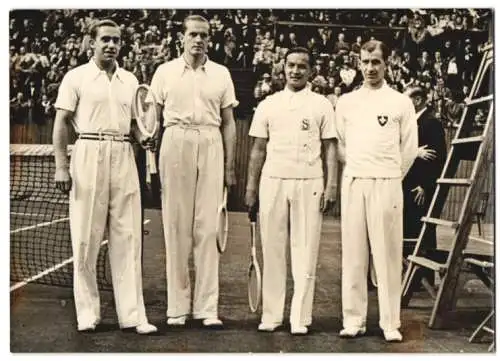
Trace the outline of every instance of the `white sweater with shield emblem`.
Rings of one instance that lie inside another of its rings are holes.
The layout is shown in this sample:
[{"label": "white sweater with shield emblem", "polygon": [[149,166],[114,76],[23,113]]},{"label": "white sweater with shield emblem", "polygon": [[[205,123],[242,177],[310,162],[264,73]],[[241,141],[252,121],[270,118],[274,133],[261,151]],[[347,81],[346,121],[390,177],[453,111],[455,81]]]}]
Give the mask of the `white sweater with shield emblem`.
[{"label": "white sweater with shield emblem", "polygon": [[403,178],[416,158],[418,149],[418,130],[414,105],[409,97],[391,88],[385,82],[382,87],[374,90],[364,87],[341,96],[337,102],[335,119],[339,142],[345,153],[345,161],[344,176],[367,178]]}]

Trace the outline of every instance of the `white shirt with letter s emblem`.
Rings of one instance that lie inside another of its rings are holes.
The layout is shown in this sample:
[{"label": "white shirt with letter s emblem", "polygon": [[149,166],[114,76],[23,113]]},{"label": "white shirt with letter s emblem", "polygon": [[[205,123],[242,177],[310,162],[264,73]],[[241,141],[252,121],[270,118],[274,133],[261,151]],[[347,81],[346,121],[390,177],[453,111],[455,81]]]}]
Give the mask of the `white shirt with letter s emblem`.
[{"label": "white shirt with letter s emblem", "polygon": [[314,93],[307,87],[299,92],[293,92],[287,89],[276,93],[268,97],[258,105],[254,115],[249,133],[249,136],[268,139],[266,160],[261,175],[273,178],[300,179],[318,178],[323,177],[323,170],[321,158],[321,139],[338,138],[334,122],[334,111],[332,105],[324,96]]}]

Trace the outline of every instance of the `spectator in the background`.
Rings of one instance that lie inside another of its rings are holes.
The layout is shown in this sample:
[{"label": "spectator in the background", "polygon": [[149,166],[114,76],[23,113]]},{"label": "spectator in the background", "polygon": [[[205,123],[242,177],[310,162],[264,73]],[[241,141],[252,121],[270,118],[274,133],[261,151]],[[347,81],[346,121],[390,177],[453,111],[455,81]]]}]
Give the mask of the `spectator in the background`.
[{"label": "spectator in the background", "polygon": [[[426,215],[436,188],[436,181],[440,175],[446,159],[446,150],[445,133],[442,125],[434,116],[431,110],[426,106],[427,95],[425,90],[421,88],[415,88],[408,91],[407,94],[412,100],[415,107],[418,127],[418,141],[419,149],[417,158],[406,175],[403,181],[404,208],[403,217],[403,228],[404,238],[418,238],[422,225],[421,218]],[[431,250],[437,247],[436,233],[434,228],[423,241],[421,245],[423,250]],[[435,274],[432,271],[425,274],[433,276]],[[433,277],[428,280],[433,284]]]},{"label": "spectator in the background", "polygon": [[231,39],[231,40],[227,41],[225,45],[224,46],[224,55],[223,59],[222,64],[229,68],[231,68],[235,67],[238,63],[238,55],[236,47],[236,43],[235,41]]},{"label": "spectator in the background", "polygon": [[278,37],[275,42],[275,45],[276,47],[285,48],[287,47],[287,41],[286,41],[284,33],[280,33],[278,36]]},{"label": "spectator in the background", "polygon": [[272,88],[274,92],[280,91],[283,90],[286,84],[286,81],[284,72],[283,71],[279,73],[278,72],[277,77],[273,77]]},{"label": "spectator in the background", "polygon": [[334,90],[336,86],[336,82],[335,78],[331,76],[327,76],[326,78],[327,84],[326,84],[324,92],[325,94],[326,95],[334,93]]},{"label": "spectator in the background", "polygon": [[248,16],[245,12],[244,14],[242,9],[237,9],[236,14],[234,17],[234,20],[235,24],[240,25],[248,25],[249,19],[248,20]]},{"label": "spectator in the background", "polygon": [[447,87],[451,89],[455,89],[458,87],[459,83],[458,64],[457,66],[456,56],[452,56],[448,64],[446,77],[447,75],[446,83]]},{"label": "spectator in the background", "polygon": [[10,109],[11,123],[24,124],[28,121],[28,105],[29,105],[22,92],[18,92],[15,98],[11,100],[10,105]]},{"label": "spectator in the background", "polygon": [[57,29],[54,31],[53,36],[54,41],[58,44],[59,44],[65,39],[66,35],[67,34],[65,29],[64,28],[64,24],[61,22],[60,21],[57,25]]},{"label": "spectator in the background", "polygon": [[288,48],[298,47],[299,45],[296,36],[297,35],[293,32],[292,31],[289,35],[289,38],[287,43],[285,47]]},{"label": "spectator in the background", "polygon": [[474,117],[474,124],[476,127],[480,127],[484,126],[486,121],[487,121],[487,110],[479,108],[479,110],[478,108]]},{"label": "spectator in the background", "polygon": [[55,114],[55,109],[53,105],[53,102],[48,98],[47,94],[43,94],[41,100],[40,104],[42,109],[43,117],[43,121],[42,119],[43,124],[45,124],[50,120],[52,120]]},{"label": "spectator in the background", "polygon": [[255,33],[254,42],[256,46],[260,46],[262,42],[263,38],[262,32],[261,28],[257,27],[255,29]]},{"label": "spectator in the background", "polygon": [[448,122],[448,126],[458,127],[461,119],[462,114],[465,108],[465,104],[463,102],[463,98],[461,94],[457,91],[449,91],[447,95],[445,95],[443,107],[443,116]]},{"label": "spectator in the background", "polygon": [[[323,64],[323,60],[320,58],[315,60],[315,63],[312,69],[311,74],[311,78],[313,79],[318,76],[322,76],[324,75]],[[310,50],[309,53],[311,53]]]},{"label": "spectator in the background", "polygon": [[254,58],[252,63],[254,67],[254,71],[258,74],[262,74],[267,72],[271,73],[272,59],[272,54],[269,50],[265,49],[265,45],[261,44],[260,46],[259,44],[259,50],[255,53]]},{"label": "spectator in the background", "polygon": [[350,47],[349,43],[345,41],[345,37],[344,33],[340,33],[339,32],[337,41],[335,42],[334,51],[334,52],[342,54],[344,53],[348,53],[350,49]]},{"label": "spectator in the background", "polygon": [[362,37],[357,35],[356,40],[351,46],[351,51],[355,53],[360,54],[360,52],[362,44]]},{"label": "spectator in the background", "polygon": [[444,64],[441,57],[441,53],[438,51],[437,50],[434,54],[433,68],[432,70],[436,77],[443,77],[444,68]]},{"label": "spectator in the background", "polygon": [[267,31],[265,34],[263,39],[262,40],[262,44],[264,45],[264,49],[271,51],[275,48],[274,47],[275,43],[273,38],[272,37],[271,32]]},{"label": "spectator in the background", "polygon": [[393,49],[387,60],[389,66],[395,66],[396,64],[398,67],[401,62],[401,58],[399,54],[397,49]]},{"label": "spectator in the background", "polygon": [[476,52],[474,51],[470,42],[470,39],[466,39],[465,42],[464,53],[461,67],[463,70],[462,75],[462,79],[464,83],[471,86],[474,80],[475,73],[477,70],[478,65],[477,56]]},{"label": "spectator in the background", "polygon": [[337,102],[341,95],[341,88],[337,86],[334,89],[333,93],[329,94],[326,96],[328,100],[329,100],[333,107],[335,109]]},{"label": "spectator in the background", "polygon": [[26,99],[39,100],[40,96],[40,92],[39,88],[36,84],[35,80],[31,79],[29,82],[29,84],[25,91],[24,96],[25,94]]},{"label": "spectator in the background", "polygon": [[319,43],[318,44],[318,50],[319,54],[328,54],[332,52],[333,46],[331,39],[329,37],[327,32],[323,31],[321,34],[321,39]]},{"label": "spectator in the background", "polygon": [[276,77],[277,76],[284,71],[284,55],[281,50],[280,48],[276,47],[275,52],[272,56],[273,58],[272,69],[271,73],[272,77]]},{"label": "spectator in the background", "polygon": [[347,59],[345,59],[339,74],[340,76],[341,82],[340,86],[343,94],[352,90],[356,84],[355,81],[356,76],[357,78],[358,72],[354,69],[353,69],[350,63]]},{"label": "spectator in the background", "polygon": [[428,39],[429,33],[425,25],[425,21],[419,12],[415,12],[412,21],[410,22],[408,31],[410,36],[410,40],[413,42],[412,47],[416,53],[421,53],[425,47],[425,43]]},{"label": "spectator in the background", "polygon": [[448,63],[454,53],[453,45],[451,41],[450,40],[446,40],[444,44],[444,46],[440,51],[442,57],[444,62],[447,63]]},{"label": "spectator in the background", "polygon": [[421,54],[421,56],[417,58],[417,62],[418,66],[417,70],[420,70],[421,72],[430,71],[432,70],[431,59],[430,61],[429,55],[427,51],[423,51]]},{"label": "spectator in the background", "polygon": [[332,59],[328,61],[328,65],[325,72],[327,78],[336,78],[340,75],[337,74],[339,74],[337,66],[335,65],[335,61]]},{"label": "spectator in the background", "polygon": [[273,85],[272,83],[270,74],[266,73],[264,73],[260,81],[258,81],[254,89],[254,96],[257,102],[259,102],[263,100],[269,95],[273,93]]},{"label": "spectator in the background", "polygon": [[149,84],[149,75],[148,71],[147,66],[144,62],[140,64],[136,64],[136,65],[133,71],[134,74],[138,80],[139,84]]}]

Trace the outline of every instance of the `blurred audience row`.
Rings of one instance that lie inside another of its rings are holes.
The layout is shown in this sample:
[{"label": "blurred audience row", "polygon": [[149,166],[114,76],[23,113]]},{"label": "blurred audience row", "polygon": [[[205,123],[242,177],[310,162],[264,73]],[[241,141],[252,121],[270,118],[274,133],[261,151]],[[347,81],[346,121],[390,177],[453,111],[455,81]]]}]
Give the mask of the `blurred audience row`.
[{"label": "blurred audience row", "polygon": [[[187,14],[196,13],[205,16],[210,22],[209,58],[233,69],[252,69],[258,79],[257,84],[245,84],[254,92],[254,98],[240,101],[257,102],[284,86],[284,56],[288,48],[299,45],[308,47],[313,55],[315,64],[311,84],[314,91],[324,94],[335,104],[337,98],[360,84],[362,78],[359,68],[360,45],[371,38],[383,39],[393,50],[389,60],[388,83],[401,91],[411,85],[421,85],[429,90],[429,101],[444,120],[455,123],[460,117],[463,98],[470,88],[480,59],[478,48],[484,41],[492,26],[492,12],[488,9],[443,9],[423,10],[419,9],[319,10],[282,9],[270,10],[108,10],[15,10],[10,13],[10,89],[11,121],[43,124],[54,115],[53,105],[60,82],[67,71],[88,61],[92,56],[88,30],[95,18],[113,18],[122,28],[123,43],[119,59],[120,65],[134,73],[141,83],[149,83],[158,65],[182,54],[182,20]],[[306,22],[310,25],[298,25],[290,22]]]}]

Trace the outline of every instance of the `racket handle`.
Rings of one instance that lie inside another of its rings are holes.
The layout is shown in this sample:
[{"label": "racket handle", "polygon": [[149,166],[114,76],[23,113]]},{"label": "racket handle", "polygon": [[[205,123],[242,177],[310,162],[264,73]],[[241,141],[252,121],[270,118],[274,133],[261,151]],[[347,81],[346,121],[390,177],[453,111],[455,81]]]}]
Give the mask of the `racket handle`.
[{"label": "racket handle", "polygon": [[257,204],[253,204],[255,205],[253,206],[249,209],[248,214],[250,222],[255,223],[257,219],[257,214],[258,208]]},{"label": "racket handle", "polygon": [[146,151],[145,164],[145,180],[147,184],[151,184],[151,174],[150,169],[151,165],[150,162],[150,158],[148,155],[148,153],[150,152]]},{"label": "racket handle", "polygon": [[157,172],[156,161],[154,152],[147,150],[147,155],[149,166],[149,172],[147,173],[153,174],[157,174]]}]

